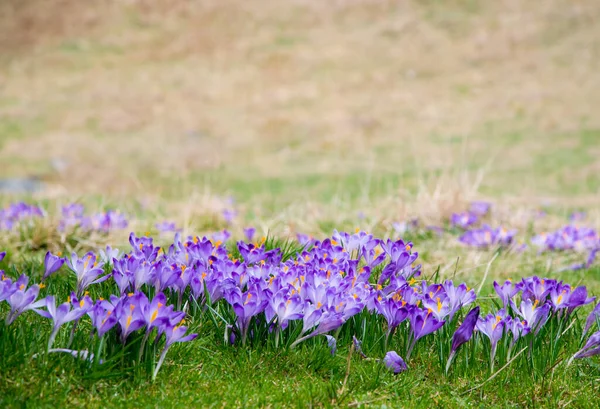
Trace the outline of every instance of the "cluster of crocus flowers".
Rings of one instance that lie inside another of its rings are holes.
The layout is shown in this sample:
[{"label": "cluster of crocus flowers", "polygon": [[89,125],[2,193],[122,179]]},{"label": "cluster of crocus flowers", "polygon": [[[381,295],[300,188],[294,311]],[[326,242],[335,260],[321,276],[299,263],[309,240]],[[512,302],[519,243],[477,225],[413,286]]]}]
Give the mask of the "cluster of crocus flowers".
[{"label": "cluster of crocus flowers", "polygon": [[114,230],[121,230],[127,228],[129,222],[124,215],[118,211],[110,210],[93,214],[89,216],[85,215],[85,210],[82,204],[73,203],[62,207],[62,216],[59,227],[63,230],[78,228],[84,231],[96,231],[104,233],[108,233]]},{"label": "cluster of crocus flowers", "polygon": [[[526,335],[536,336],[551,318],[568,320],[576,309],[594,301],[585,287],[573,287],[561,281],[533,277],[493,284],[502,306],[497,310],[482,315],[477,305],[465,315],[462,309],[476,302],[476,293],[464,284],[455,285],[451,280],[438,283],[421,280],[421,267],[412,243],[401,240],[382,240],[360,230],[353,234],[335,231],[332,236],[321,241],[310,239],[296,253],[285,259],[281,248],[267,248],[268,240],[229,242],[230,232],[222,231],[206,237],[176,235],[169,248],[158,247],[150,236],[129,235],[130,249],[126,254],[109,247],[99,253],[89,252],[81,257],[76,254],[67,259],[48,253],[44,259],[43,282],[65,266],[76,279],[76,285],[68,298],[61,303],[55,293],[38,300],[42,284],[29,286],[29,279],[23,275],[14,282],[1,272],[0,301],[7,301],[11,308],[6,320],[9,325],[25,311],[32,310],[53,321],[48,350],[53,348],[59,329],[71,321],[74,329],[80,320],[90,318],[95,337],[101,339],[112,330],[121,344],[126,345],[136,332],[141,340],[141,352],[154,333],[154,346],[165,338],[155,375],[172,343],[192,340],[196,335],[187,335],[184,317],[197,311],[214,314],[213,319],[223,321],[225,344],[264,343],[264,337],[274,337],[276,346],[281,343],[293,348],[311,338],[324,337],[333,355],[337,346],[336,333],[347,321],[364,312],[383,323],[385,348],[395,332],[405,331],[405,358],[407,362],[419,341],[444,327],[456,328],[446,366],[448,372],[462,345],[470,341],[475,333],[490,346],[490,362],[493,369],[497,345],[506,336],[511,348]],[[119,292],[105,299],[91,299],[87,291],[108,281]],[[406,362],[391,350],[381,361],[395,373],[407,370]],[[598,306],[586,322],[586,332],[593,326],[600,314]],[[596,353],[594,341],[591,337],[590,344],[576,358]],[[256,231],[249,229],[244,234],[252,239]],[[355,350],[360,350],[360,342],[354,337]]]},{"label": "cluster of crocus flowers", "polygon": [[[109,331],[115,331],[122,344],[126,345],[131,334],[135,332],[144,333],[140,353],[140,359],[147,340],[155,332],[154,344],[157,344],[164,333],[165,343],[153,375],[155,377],[171,345],[177,342],[191,341],[197,334],[186,335],[188,327],[184,325],[185,313],[174,309],[174,305],[169,305],[166,295],[158,291],[151,301],[144,292],[138,291],[111,296],[107,299],[92,300],[86,290],[89,286],[101,283],[112,276],[104,274],[102,262],[97,262],[95,253],[89,253],[81,258],[74,254],[66,263],[77,279],[77,291],[70,294],[64,302],[57,304],[57,298],[54,294],[38,300],[40,290],[46,286],[42,284],[29,285],[29,278],[23,274],[14,282],[0,270],[0,302],[4,301],[9,304],[10,310],[6,318],[6,324],[10,325],[23,313],[31,310],[52,321],[52,329],[48,343],[48,352],[68,352],[76,356],[89,356],[88,351],[73,351],[63,348],[53,349],[56,337],[61,327],[66,323],[75,322],[74,331],[77,323],[86,315],[91,321],[93,332],[100,339]],[[47,252],[44,262],[44,281],[60,269],[66,260]],[[0,262],[6,254],[0,253]],[[114,253],[108,248],[107,253]]]},{"label": "cluster of crocus flowers", "polygon": [[581,227],[573,225],[567,225],[553,232],[547,233],[542,233],[531,238],[532,244],[539,248],[541,252],[548,251],[562,251],[566,250],[587,251],[600,247],[600,238],[597,231],[591,228]]},{"label": "cluster of crocus flowers", "polygon": [[502,227],[493,228],[488,225],[484,225],[480,228],[472,229],[465,232],[459,237],[459,241],[465,245],[480,248],[506,247],[512,245],[516,231],[514,230],[508,230]]},{"label": "cluster of crocus flowers", "polygon": [[479,318],[475,328],[490,341],[490,363],[493,370],[495,353],[499,341],[505,336],[512,336],[510,348],[514,346],[519,339],[529,334],[537,335],[545,324],[553,317],[565,320],[569,318],[575,309],[594,301],[596,297],[588,297],[586,286],[580,286],[575,288],[561,281],[534,276],[526,278],[515,284],[510,279],[501,284],[494,282],[494,288],[503,305],[502,309]]},{"label": "cluster of crocus flowers", "polygon": [[32,205],[22,202],[18,202],[7,206],[6,208],[0,210],[0,230],[11,231],[22,223],[32,219],[44,217],[44,212],[38,205]]},{"label": "cluster of crocus flowers", "polygon": [[[591,228],[584,227],[580,227],[573,225],[567,225],[553,232],[547,233],[542,233],[531,238],[532,244],[538,248],[540,252],[565,251],[574,251],[580,253],[588,252],[587,259],[583,262],[571,265],[565,268],[565,270],[577,270],[590,267],[595,260],[596,255],[600,249],[600,236],[597,231]],[[572,220],[580,220],[580,218],[572,218]]]},{"label": "cluster of crocus flowers", "polygon": [[476,201],[471,203],[470,208],[466,211],[459,213],[453,213],[450,219],[450,223],[453,227],[457,227],[465,230],[472,227],[480,222],[480,219],[486,216],[489,212],[491,208],[491,204],[487,202],[480,201]]}]

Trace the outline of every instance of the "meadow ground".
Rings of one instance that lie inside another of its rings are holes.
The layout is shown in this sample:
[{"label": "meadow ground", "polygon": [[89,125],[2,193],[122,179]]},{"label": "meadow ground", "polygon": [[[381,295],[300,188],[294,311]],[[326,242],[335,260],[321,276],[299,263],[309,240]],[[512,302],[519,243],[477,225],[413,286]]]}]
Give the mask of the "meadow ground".
[{"label": "meadow ground", "polygon": [[[60,206],[77,200],[91,210],[117,208],[129,216],[131,231],[157,233],[155,223],[171,219],[188,234],[201,234],[228,227],[237,238],[248,225],[281,238],[303,233],[322,238],[337,230],[363,229],[382,237],[394,236],[393,223],[418,218],[422,226],[445,224],[451,213],[465,210],[470,200],[490,200],[494,205],[492,224],[518,229],[518,239],[527,242],[535,232],[550,231],[566,224],[571,211],[585,211],[587,226],[600,229],[600,117],[595,110],[600,104],[600,3],[556,0],[479,2],[468,0],[394,2],[372,0],[320,1],[101,1],[91,5],[72,0],[32,1],[7,0],[0,4],[0,176],[3,180],[34,177],[42,188],[32,193],[0,192],[2,206],[20,199],[43,203],[50,216],[27,236],[0,233],[0,250],[9,250],[10,262],[23,270],[40,261],[46,248],[56,251],[84,250],[106,244],[127,245],[128,230],[63,242],[55,230]],[[542,376],[511,366],[489,381],[487,368],[443,377],[436,359],[418,354],[407,372],[395,377],[377,364],[354,357],[347,367],[348,342],[341,342],[334,358],[319,343],[297,350],[228,348],[210,325],[198,325],[201,338],[173,350],[154,383],[146,375],[123,371],[90,374],[69,356],[31,360],[32,351],[45,344],[49,330],[32,318],[20,327],[28,344],[5,341],[0,358],[0,403],[7,407],[82,406],[227,406],[544,407],[598,407],[599,362],[592,360],[566,369],[558,364]],[[600,268],[558,273],[561,268],[584,258],[578,254],[538,255],[534,249],[515,255],[464,248],[450,232],[440,236],[422,230],[406,235],[415,242],[427,277],[439,268],[440,274],[492,293],[491,282],[535,274],[561,278],[600,294]],[[231,224],[222,216],[225,209],[237,212]]]}]

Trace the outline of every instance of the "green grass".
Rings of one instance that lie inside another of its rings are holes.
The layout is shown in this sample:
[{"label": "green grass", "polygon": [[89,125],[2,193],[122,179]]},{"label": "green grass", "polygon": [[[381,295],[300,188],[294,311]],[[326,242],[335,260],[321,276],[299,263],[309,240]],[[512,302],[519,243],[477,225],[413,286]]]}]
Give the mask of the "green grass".
[{"label": "green grass", "polygon": [[[207,313],[196,315],[190,323],[191,330],[201,334],[194,342],[174,345],[154,383],[145,368],[151,361],[137,367],[113,361],[105,366],[92,367],[65,354],[43,354],[51,328],[48,321],[28,311],[10,327],[0,326],[0,407],[58,407],[75,406],[98,407],[173,407],[188,406],[211,407],[418,407],[562,407],[597,408],[600,365],[596,358],[581,360],[566,368],[565,362],[580,346],[581,322],[561,338],[559,352],[555,357],[546,356],[547,346],[535,346],[539,359],[530,360],[526,353],[502,370],[507,358],[499,357],[496,367],[497,375],[491,379],[486,357],[487,339],[463,346],[449,375],[445,376],[438,355],[439,342],[447,346],[451,333],[426,337],[418,345],[409,362],[409,371],[394,376],[378,361],[386,352],[381,342],[382,325],[372,325],[365,331],[353,321],[348,323],[338,336],[338,351],[332,357],[324,337],[320,337],[304,342],[297,349],[275,348],[271,341],[244,346],[223,344],[223,325],[215,325]],[[571,284],[586,284],[594,295],[600,292],[599,267],[579,272],[549,273],[541,256],[533,263],[527,259],[515,264],[514,255],[502,254],[499,263],[512,258],[513,279],[534,274],[567,280]],[[0,266],[15,278],[21,271],[39,279],[41,253],[37,258],[29,255],[11,255]],[[63,271],[50,280],[47,290],[65,297],[75,280]],[[486,296],[493,292],[491,282],[504,276],[493,268],[484,284],[479,303],[488,311],[491,306]],[[391,339],[389,347],[404,355],[406,330],[402,330]],[[363,349],[370,359],[364,360],[349,347],[354,333],[363,341]],[[459,278],[474,287],[480,282],[484,271],[475,271],[472,276]],[[423,236],[424,258],[437,240],[431,236]],[[63,327],[55,347],[61,347],[68,337],[68,329]],[[290,247],[291,243],[268,239],[268,247],[281,246]],[[75,338],[75,345],[86,345],[87,336],[84,331]],[[425,260],[425,277],[431,277],[434,268]],[[578,314],[578,320],[586,319],[587,308]],[[6,314],[6,305],[0,304],[0,318]],[[460,261],[458,269],[468,268]]]}]

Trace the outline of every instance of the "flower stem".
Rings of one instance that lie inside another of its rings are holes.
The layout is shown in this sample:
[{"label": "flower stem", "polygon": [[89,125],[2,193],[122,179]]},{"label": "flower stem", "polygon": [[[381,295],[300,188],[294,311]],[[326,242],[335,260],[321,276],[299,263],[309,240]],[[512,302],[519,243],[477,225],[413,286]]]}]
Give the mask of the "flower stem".
[{"label": "flower stem", "polygon": [[166,356],[166,354],[168,350],[168,346],[165,346],[165,347],[161,353],[159,360],[153,374],[152,379],[154,381],[161,366]]}]

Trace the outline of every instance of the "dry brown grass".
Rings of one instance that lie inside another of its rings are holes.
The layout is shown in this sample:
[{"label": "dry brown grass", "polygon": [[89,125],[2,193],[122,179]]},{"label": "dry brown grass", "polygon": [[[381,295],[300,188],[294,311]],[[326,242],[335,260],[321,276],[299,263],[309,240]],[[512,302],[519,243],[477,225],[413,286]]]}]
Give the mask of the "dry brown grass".
[{"label": "dry brown grass", "polygon": [[[0,152],[2,174],[47,173],[50,158],[62,157],[70,164],[67,172],[51,177],[64,195],[87,193],[130,195],[161,194],[162,187],[151,182],[162,176],[197,191],[195,174],[211,171],[253,178],[295,178],[305,174],[340,175],[353,171],[374,175],[410,169],[419,181],[431,171],[449,175],[454,187],[478,186],[476,169],[467,184],[455,178],[474,164],[480,167],[489,186],[510,190],[511,194],[538,193],[539,175],[527,171],[533,158],[578,142],[569,135],[582,129],[598,129],[600,118],[595,111],[599,104],[600,3],[593,1],[552,0],[534,1],[505,0],[496,2],[453,1],[272,1],[206,0],[193,2],[107,0],[84,4],[74,0],[36,1],[8,0],[0,5],[0,45],[3,57],[0,66],[0,119],[22,129],[18,136],[7,140]],[[425,216],[449,212],[459,199],[452,198],[448,204],[418,206]],[[598,172],[599,159],[571,171],[577,181]],[[520,168],[518,184],[504,174]],[[523,135],[517,142],[507,142],[505,134]],[[461,192],[464,201],[473,195]]]}]

